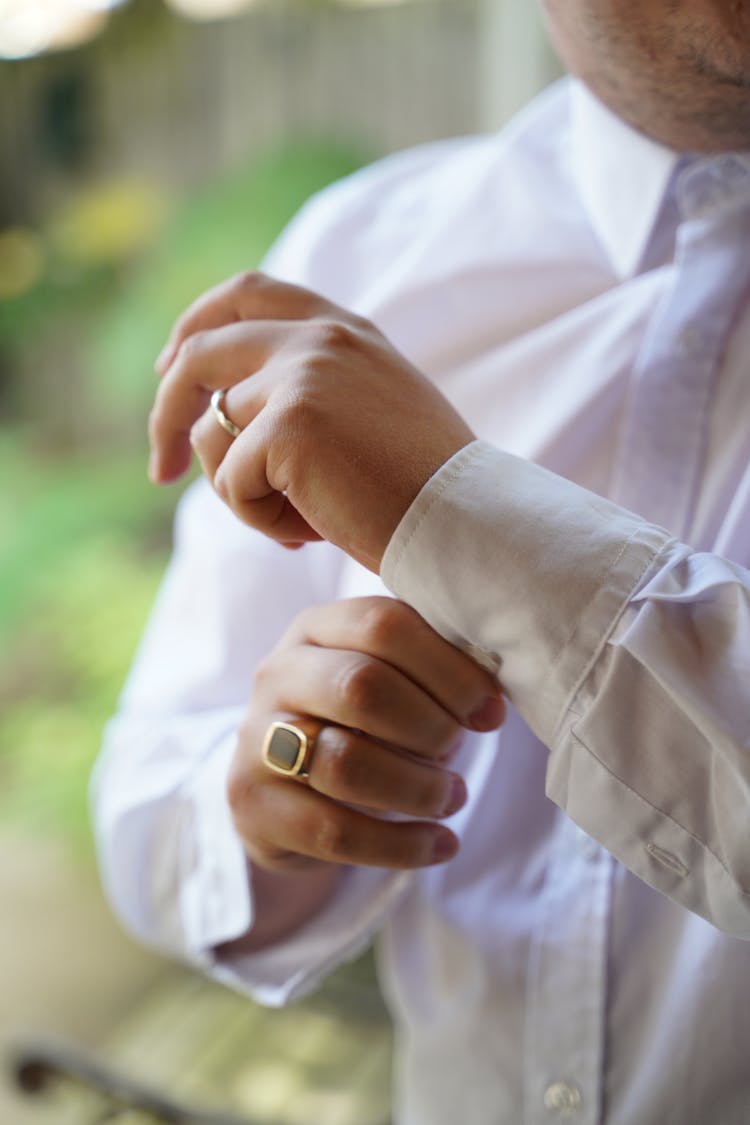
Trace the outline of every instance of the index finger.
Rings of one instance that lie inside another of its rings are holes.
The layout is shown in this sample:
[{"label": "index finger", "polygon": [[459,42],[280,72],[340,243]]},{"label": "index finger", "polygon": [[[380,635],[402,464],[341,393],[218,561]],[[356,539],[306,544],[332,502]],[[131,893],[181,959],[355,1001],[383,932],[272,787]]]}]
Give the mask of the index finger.
[{"label": "index finger", "polygon": [[172,328],[167,343],[156,361],[156,369],[159,375],[165,375],[185,339],[198,332],[220,327],[243,320],[267,319],[300,320],[329,313],[334,309],[333,305],[308,289],[279,281],[258,271],[250,271],[237,275],[208,290],[194,301],[179,317]]},{"label": "index finger", "polygon": [[[149,418],[149,432],[151,448],[150,474],[155,483],[173,480],[188,468],[191,457],[189,438],[191,427],[205,411],[212,391],[226,388],[255,374],[263,365],[270,354],[282,346],[289,338],[289,323],[272,320],[226,324],[214,329],[193,332],[180,347],[174,361],[160,383]],[[256,413],[251,409],[248,420]]]},{"label": "index finger", "polygon": [[282,640],[282,645],[303,643],[366,653],[398,670],[421,689],[466,728],[482,731],[495,729],[504,718],[504,706],[500,685],[495,677],[466,654],[435,632],[414,609],[397,599],[381,596],[345,599],[328,605],[312,607],[299,615]]}]

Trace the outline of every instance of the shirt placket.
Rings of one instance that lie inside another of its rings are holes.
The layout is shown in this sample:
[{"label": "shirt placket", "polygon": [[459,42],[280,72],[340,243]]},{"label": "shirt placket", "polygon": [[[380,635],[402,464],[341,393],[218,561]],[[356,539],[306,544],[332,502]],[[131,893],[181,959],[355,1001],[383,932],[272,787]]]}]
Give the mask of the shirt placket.
[{"label": "shirt placket", "polygon": [[[625,418],[614,460],[611,496],[621,505],[685,538],[690,530],[704,466],[713,397],[728,337],[750,288],[750,168],[731,156],[697,162],[678,173],[675,188],[681,216],[675,266],[670,282],[649,323],[633,371]],[[601,1122],[606,1028],[606,986],[610,904],[614,859],[562,816],[550,849],[551,857],[531,946],[528,982],[524,1125],[548,1125],[557,1119],[595,1125]]]},{"label": "shirt placket", "polygon": [[537,920],[531,939],[527,992],[523,1125],[551,1125],[556,1121],[568,1121],[583,1125],[599,1125],[601,1113],[608,933],[613,861],[608,853],[567,818],[560,815],[551,848],[552,857],[539,901]]}]

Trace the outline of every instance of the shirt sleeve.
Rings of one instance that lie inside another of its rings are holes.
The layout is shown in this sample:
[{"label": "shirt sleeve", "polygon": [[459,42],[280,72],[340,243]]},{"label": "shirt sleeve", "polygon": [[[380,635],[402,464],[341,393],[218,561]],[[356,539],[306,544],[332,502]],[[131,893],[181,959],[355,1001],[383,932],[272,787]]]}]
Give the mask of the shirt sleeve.
[{"label": "shirt sleeve", "polygon": [[252,878],[242,845],[234,829],[226,795],[226,779],[257,662],[271,649],[298,611],[314,603],[335,598],[341,555],[327,544],[312,544],[294,553],[242,525],[202,481],[187,492],[177,513],[175,550],[114,720],[110,721],[92,783],[93,818],[104,885],[113,907],[127,928],[141,940],[199,966],[268,1003],[281,1003],[312,988],[337,962],[359,952],[401,889],[403,878],[379,871],[349,871],[330,905],[291,939],[271,952],[220,964],[214,947],[244,934],[253,924]]},{"label": "shirt sleeve", "polygon": [[[226,780],[256,667],[298,612],[311,604],[338,597],[341,554],[328,544],[309,544],[300,552],[289,552],[244,526],[219,502],[204,481],[189,489],[177,513],[173,556],[114,719],[109,724],[92,780],[92,814],[104,887],[121,922],[142,941],[196,964],[266,1003],[279,1004],[312,988],[337,962],[356,954],[379,926],[408,881],[405,874],[361,869],[348,871],[328,906],[289,940],[265,952],[219,963],[213,948],[245,933],[253,924],[252,876],[232,822],[225,794]],[[435,157],[430,148],[395,157],[354,174],[309,200],[267,254],[263,268],[281,279],[313,288],[335,300],[349,300],[375,268],[371,243],[363,239],[388,192],[382,190],[385,182],[395,189]]]},{"label": "shirt sleeve", "polygon": [[514,706],[550,750],[546,793],[587,832],[644,881],[728,933],[750,939],[750,572],[718,556],[696,552],[637,516],[541,468],[476,441],[460,452],[429,481],[405,516],[383,558],[382,575],[387,585],[444,635],[498,673]]}]

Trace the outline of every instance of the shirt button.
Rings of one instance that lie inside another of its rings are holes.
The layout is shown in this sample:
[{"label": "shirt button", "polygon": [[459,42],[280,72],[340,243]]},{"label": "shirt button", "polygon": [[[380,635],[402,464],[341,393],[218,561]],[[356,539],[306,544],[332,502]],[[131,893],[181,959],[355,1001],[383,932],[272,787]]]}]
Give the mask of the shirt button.
[{"label": "shirt button", "polygon": [[578,1087],[572,1083],[561,1081],[557,1081],[550,1084],[544,1092],[544,1105],[546,1109],[556,1113],[563,1118],[572,1118],[580,1108],[582,1103],[581,1093]]}]

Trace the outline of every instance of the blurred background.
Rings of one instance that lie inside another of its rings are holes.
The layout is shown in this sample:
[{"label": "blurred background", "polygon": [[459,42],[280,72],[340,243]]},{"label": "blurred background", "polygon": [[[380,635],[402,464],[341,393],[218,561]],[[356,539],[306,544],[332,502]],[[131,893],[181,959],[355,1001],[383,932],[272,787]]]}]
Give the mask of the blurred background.
[{"label": "blurred background", "polygon": [[[257,265],[278,231],[310,193],[386,152],[437,138],[496,128],[557,72],[532,0],[0,0],[0,883],[0,1066],[0,1120],[15,1123],[63,1119],[63,1110],[31,1107],[14,1092],[9,1064],[17,1047],[53,1033],[97,1050],[164,1085],[191,1071],[213,1028],[256,1015],[220,1006],[229,1002],[130,944],[111,919],[98,889],[85,805],[88,775],[166,559],[176,490],[156,490],[145,482],[145,418],[154,390],[153,362],[176,314],[199,292],[237,270]],[[309,1012],[304,1049],[290,1046],[304,1016],[262,1033],[268,1057],[250,1080],[230,1048],[187,1089],[259,1121],[382,1121],[388,1091],[370,1112],[334,1096],[338,1080],[325,1070],[344,1018],[334,1007]],[[360,1016],[370,1010],[368,1058],[380,1059],[367,1080],[376,1089],[387,1079],[387,1031],[365,983],[341,986]],[[311,1073],[329,1076],[301,1101],[285,1058],[296,1053]],[[154,1060],[190,1010],[194,1017],[192,1039],[155,1067]],[[105,1120],[100,1111],[76,1102],[70,1121]],[[246,1045],[249,1023],[234,1038]]]}]

